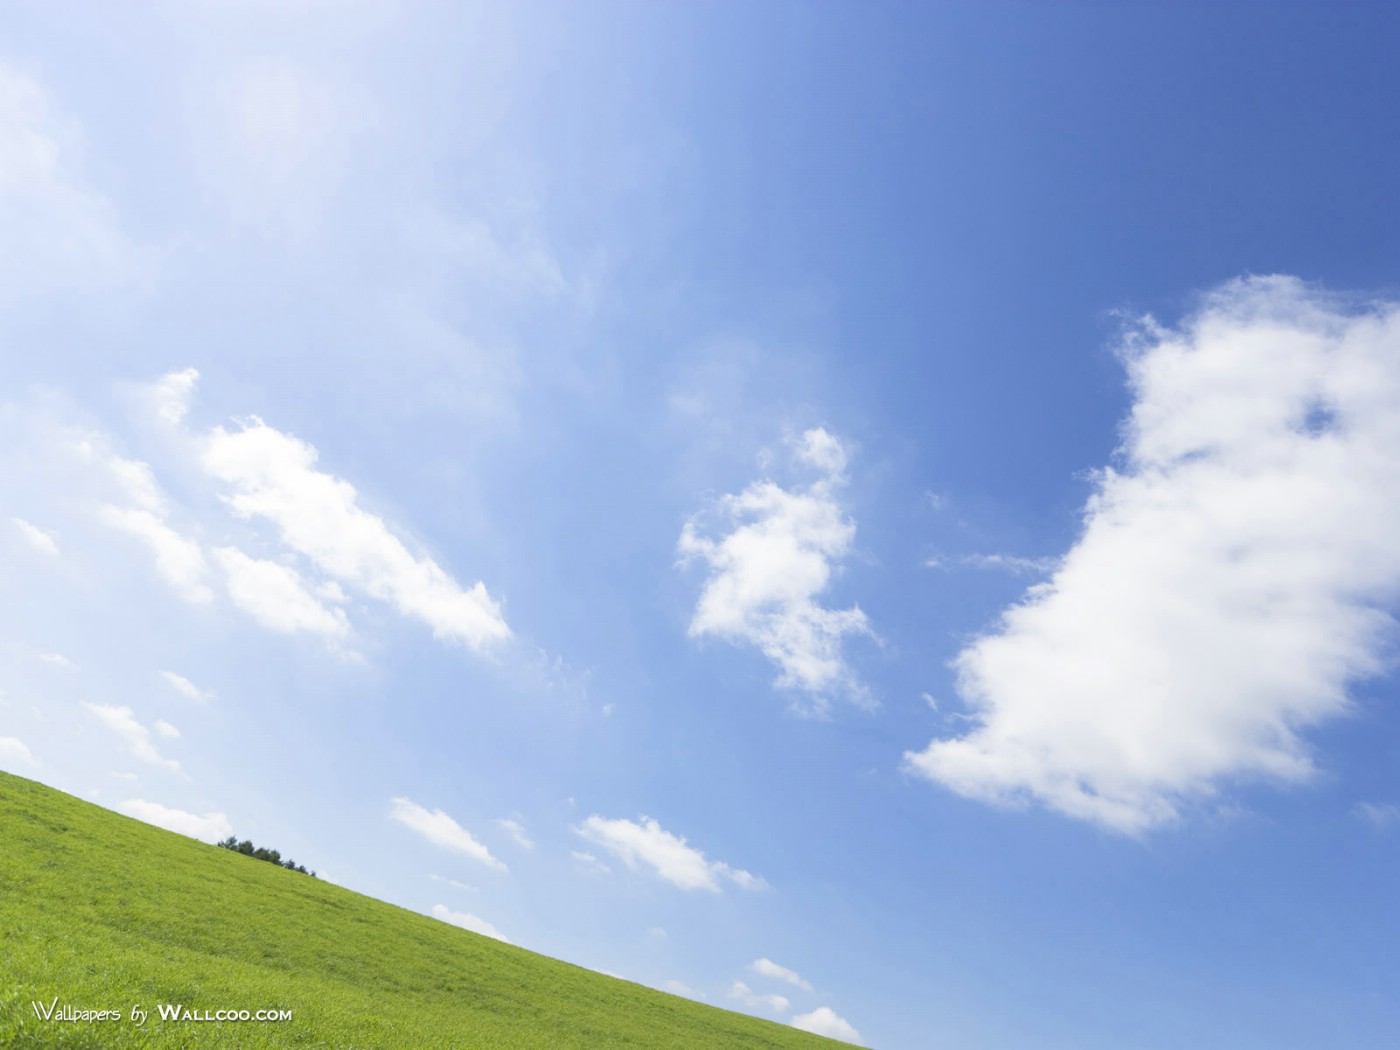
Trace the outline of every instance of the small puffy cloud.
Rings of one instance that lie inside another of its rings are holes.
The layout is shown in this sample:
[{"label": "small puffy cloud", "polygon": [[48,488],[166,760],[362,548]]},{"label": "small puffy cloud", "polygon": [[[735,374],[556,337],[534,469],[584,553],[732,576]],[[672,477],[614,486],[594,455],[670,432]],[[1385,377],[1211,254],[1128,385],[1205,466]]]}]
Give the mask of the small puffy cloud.
[{"label": "small puffy cloud", "polygon": [[505,830],[518,845],[525,849],[530,850],[534,849],[534,843],[527,835],[524,828],[518,821],[511,819],[501,819],[496,822],[498,826]]},{"label": "small puffy cloud", "polygon": [[60,554],[54,534],[44,530],[22,518],[12,517],[11,522],[31,546],[38,551],[54,558]]},{"label": "small puffy cloud", "polygon": [[486,846],[479,842],[450,816],[441,810],[429,810],[405,798],[396,798],[391,801],[394,808],[390,815],[392,819],[415,831],[436,845],[461,853],[487,866],[503,872],[508,870],[506,865],[494,857]]},{"label": "small puffy cloud", "polygon": [[794,971],[778,964],[765,957],[751,963],[749,969],[758,974],[766,977],[782,981],[808,992],[813,992],[813,986]]},{"label": "small puffy cloud", "polygon": [[774,994],[757,994],[742,981],[734,981],[728,993],[729,997],[738,1000],[751,1008],[766,1008],[776,1014],[785,1013],[789,1007],[789,1001],[785,996]]},{"label": "small puffy cloud", "polygon": [[957,690],[972,717],[972,729],[906,756],[907,767],[966,796],[1004,805],[1036,800],[1059,812],[1132,835],[1178,818],[1182,804],[1214,795],[1223,781],[1250,778],[1296,783],[1313,775],[1313,763],[1300,733],[1349,709],[1348,685],[1381,672],[1396,626],[1389,613],[1400,590],[1400,304],[1382,301],[1358,309],[1287,277],[1232,281],[1205,298],[1200,309],[1175,331],[1144,319],[1122,349],[1133,399],[1116,465],[1098,472],[1079,538],[1047,581],[1036,585],[953,661]]},{"label": "small puffy cloud", "polygon": [[1355,808],[1356,815],[1378,829],[1385,830],[1394,827],[1400,827],[1400,804],[1392,803],[1361,802]]},{"label": "small puffy cloud", "polygon": [[432,909],[433,917],[466,930],[486,936],[507,943],[511,943],[494,925],[471,913],[456,912],[441,904],[435,904]]},{"label": "small puffy cloud", "polygon": [[827,588],[837,564],[851,550],[856,526],[844,516],[836,493],[845,481],[846,453],[838,440],[823,429],[806,431],[795,447],[795,459],[822,472],[822,476],[805,489],[787,490],[770,481],[755,482],[738,495],[726,495],[714,508],[734,529],[717,540],[705,537],[695,519],[685,525],[677,545],[684,564],[699,557],[711,569],[687,633],[692,637],[713,636],[758,647],[780,669],[777,685],[806,695],[799,707],[816,713],[824,710],[833,694],[843,693],[864,703],[867,694],[846,663],[841,646],[846,635],[872,634],[866,615],[858,608],[830,610],[816,600]]},{"label": "small puffy cloud", "polygon": [[178,729],[171,724],[163,720],[157,720],[153,725],[156,734],[166,739],[179,739],[182,735]]},{"label": "small puffy cloud", "polygon": [[233,830],[225,814],[221,812],[210,812],[201,816],[140,799],[132,799],[122,804],[120,808],[124,812],[143,821],[177,833],[208,842],[220,841],[233,835]]},{"label": "small puffy cloud", "polygon": [[15,764],[22,763],[27,766],[37,766],[36,762],[28,748],[22,741],[14,737],[0,737],[0,763],[4,763],[7,767],[11,767]]},{"label": "small puffy cloud", "polygon": [[790,1023],[792,1027],[826,1037],[854,1044],[860,1044],[862,1038],[857,1030],[848,1022],[835,1013],[830,1007],[822,1006],[809,1013],[795,1016]]},{"label": "small puffy cloud", "polygon": [[187,678],[175,672],[165,670],[159,672],[160,676],[177,692],[188,699],[204,702],[213,698],[214,694],[210,691],[201,689]]},{"label": "small puffy cloud", "polygon": [[141,541],[149,548],[155,559],[158,574],[184,599],[193,603],[206,603],[212,600],[214,594],[204,582],[206,564],[199,545],[176,531],[154,511],[138,507],[118,507],[110,504],[102,507],[100,513],[104,523]]},{"label": "small puffy cloud", "polygon": [[663,983],[662,989],[672,994],[698,1000],[707,998],[704,995],[694,990],[678,979],[669,979]]},{"label": "small puffy cloud", "polygon": [[279,529],[283,543],[315,564],[322,572],[427,623],[437,637],[462,642],[479,651],[511,637],[498,605],[480,582],[464,589],[431,558],[414,556],[380,518],[360,508],[352,484],[314,468],[319,454],[313,447],[254,418],[236,432],[215,427],[205,444],[202,460],[205,471],[229,487],[225,501],[239,517],[267,519]]},{"label": "small puffy cloud", "polygon": [[97,704],[83,701],[82,706],[125,742],[130,753],[142,761],[180,772],[180,764],[176,761],[162,756],[152,741],[150,730],[135,719],[131,707]]},{"label": "small puffy cloud", "polygon": [[303,632],[319,635],[329,641],[341,641],[350,635],[350,625],[342,609],[326,606],[312,593],[300,575],[293,568],[274,562],[253,558],[234,547],[219,547],[212,552],[223,571],[230,599],[263,626],[278,632],[288,634]]},{"label": "small puffy cloud", "polygon": [[662,878],[683,889],[720,892],[722,881],[728,881],[744,889],[757,890],[767,886],[761,878],[718,861],[710,861],[700,851],[688,846],[685,839],[666,832],[655,820],[642,816],[639,823],[623,819],[606,819],[594,814],[575,830],[578,834],[615,855],[634,870],[644,865]]}]

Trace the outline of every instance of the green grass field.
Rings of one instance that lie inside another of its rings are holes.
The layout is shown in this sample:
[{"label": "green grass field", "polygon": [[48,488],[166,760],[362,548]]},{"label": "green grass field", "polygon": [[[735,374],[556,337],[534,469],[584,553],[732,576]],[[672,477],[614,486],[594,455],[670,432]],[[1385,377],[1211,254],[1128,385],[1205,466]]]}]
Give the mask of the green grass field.
[{"label": "green grass field", "polygon": [[[0,1048],[326,1048],[330,1050],[505,1048],[782,1048],[814,1050],[843,1045],[778,1024],[710,1007],[531,953],[309,877],[146,825],[31,781],[0,773]],[[156,1004],[181,1004],[197,1011],[290,1009],[292,1020],[275,1022],[161,1021]],[[41,1021],[30,1004],[57,1001],[77,1009],[121,1011],[120,1022]],[[129,1019],[136,1003],[152,1015],[142,1026]]]}]

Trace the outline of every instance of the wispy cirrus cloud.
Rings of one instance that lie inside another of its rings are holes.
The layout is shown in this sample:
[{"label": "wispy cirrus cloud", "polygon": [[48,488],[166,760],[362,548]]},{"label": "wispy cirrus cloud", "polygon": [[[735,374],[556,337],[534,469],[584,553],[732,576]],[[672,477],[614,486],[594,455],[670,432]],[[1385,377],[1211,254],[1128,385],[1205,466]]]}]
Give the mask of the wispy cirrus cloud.
[{"label": "wispy cirrus cloud", "polygon": [[51,557],[56,557],[60,554],[55,535],[45,530],[20,517],[12,517],[11,522],[20,533],[35,550]]},{"label": "wispy cirrus cloud", "polygon": [[958,691],[974,719],[972,730],[905,756],[910,769],[967,796],[1005,805],[1035,799],[1060,812],[1130,834],[1176,819],[1184,802],[1211,796],[1226,778],[1307,779],[1314,768],[1301,732],[1348,709],[1348,684],[1381,672],[1395,625],[1389,614],[1400,587],[1400,304],[1350,304],[1285,276],[1237,280],[1217,290],[1176,330],[1144,318],[1122,349],[1133,398],[1117,466],[1099,471],[1080,537],[1051,576],[1004,613],[997,628],[966,647],[954,660]]},{"label": "wispy cirrus cloud", "polygon": [[492,855],[487,847],[477,840],[453,818],[440,809],[429,810],[406,798],[393,798],[393,809],[389,817],[419,834],[434,844],[462,854],[487,866],[502,872],[508,871],[507,866]]},{"label": "wispy cirrus cloud", "polygon": [[203,702],[213,699],[214,695],[211,691],[200,688],[187,678],[175,672],[164,670],[158,673],[175,691],[188,699]]},{"label": "wispy cirrus cloud", "polygon": [[697,519],[686,523],[677,545],[684,564],[699,558],[711,569],[688,630],[691,637],[713,636],[758,647],[779,669],[778,686],[802,694],[797,708],[815,714],[825,710],[832,695],[843,694],[868,703],[868,694],[844,659],[843,642],[847,635],[872,635],[866,614],[857,607],[834,611],[817,600],[827,588],[841,559],[850,552],[856,527],[843,513],[838,494],[846,479],[847,451],[840,441],[824,429],[807,430],[792,448],[796,462],[819,472],[818,479],[805,488],[788,490],[769,480],[756,482],[739,494],[723,496],[712,509],[721,520],[733,525],[733,530],[715,540],[702,535]]},{"label": "wispy cirrus cloud", "polygon": [[763,879],[719,861],[710,860],[700,851],[688,845],[685,839],[667,832],[653,819],[643,816],[636,822],[623,819],[608,819],[593,814],[575,829],[576,833],[613,854],[634,870],[644,867],[681,889],[720,892],[724,881],[748,890],[767,888]]}]

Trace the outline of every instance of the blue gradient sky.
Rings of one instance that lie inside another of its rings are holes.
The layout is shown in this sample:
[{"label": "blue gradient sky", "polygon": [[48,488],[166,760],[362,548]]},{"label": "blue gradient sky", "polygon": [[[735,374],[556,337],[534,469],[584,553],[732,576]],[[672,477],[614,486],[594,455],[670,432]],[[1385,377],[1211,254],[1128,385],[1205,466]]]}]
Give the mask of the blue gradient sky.
[{"label": "blue gradient sky", "polygon": [[1400,369],[1395,54],[1400,15],[1385,4],[419,4],[210,2],[8,6],[0,14],[0,485],[0,766],[210,841],[232,832],[276,847],[343,885],[597,970],[885,1049],[1389,1047],[1400,1024],[1393,873],[1400,858],[1400,712],[1392,670],[1400,559]]}]

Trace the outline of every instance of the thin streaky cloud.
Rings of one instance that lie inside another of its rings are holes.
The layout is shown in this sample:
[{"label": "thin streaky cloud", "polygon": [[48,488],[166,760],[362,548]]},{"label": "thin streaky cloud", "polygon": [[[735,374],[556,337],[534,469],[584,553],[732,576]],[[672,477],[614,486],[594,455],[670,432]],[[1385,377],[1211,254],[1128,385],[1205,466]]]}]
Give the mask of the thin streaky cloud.
[{"label": "thin streaky cloud", "polygon": [[644,868],[681,889],[720,892],[725,881],[747,890],[757,890],[767,887],[763,879],[719,861],[710,860],[700,851],[688,845],[684,838],[667,832],[653,819],[643,816],[636,822],[624,819],[608,819],[594,814],[575,829],[576,833],[613,854],[634,870]]},{"label": "thin streaky cloud", "polygon": [[406,798],[393,798],[390,818],[419,834],[435,845],[460,853],[486,866],[502,872],[508,871],[507,866],[492,855],[488,848],[477,840],[451,816],[439,809],[429,810]]}]

